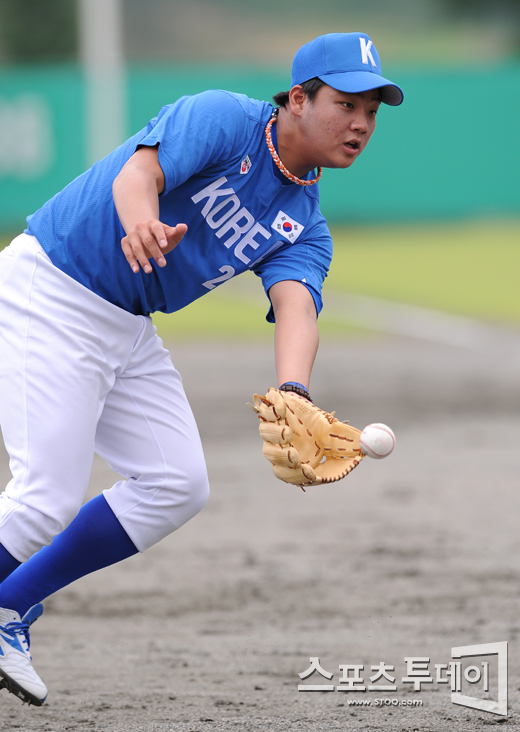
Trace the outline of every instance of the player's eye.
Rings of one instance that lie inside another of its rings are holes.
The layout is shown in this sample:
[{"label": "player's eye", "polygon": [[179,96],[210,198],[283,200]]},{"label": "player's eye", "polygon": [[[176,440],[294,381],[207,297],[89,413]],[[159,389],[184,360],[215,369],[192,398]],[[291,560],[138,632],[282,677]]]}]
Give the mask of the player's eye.
[{"label": "player's eye", "polygon": [[342,102],[342,105],[349,109],[353,109],[354,107],[354,105],[352,103],[348,102]]}]

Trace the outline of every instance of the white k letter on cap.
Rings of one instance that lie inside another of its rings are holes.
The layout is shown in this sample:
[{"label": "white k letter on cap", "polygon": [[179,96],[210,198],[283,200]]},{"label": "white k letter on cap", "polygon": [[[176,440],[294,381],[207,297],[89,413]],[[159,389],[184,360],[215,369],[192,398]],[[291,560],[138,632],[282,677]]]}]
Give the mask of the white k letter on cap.
[{"label": "white k letter on cap", "polygon": [[370,50],[373,44],[372,40],[369,41],[367,45],[367,39],[360,37],[359,39],[360,43],[362,58],[362,63],[368,65],[369,58],[373,67],[377,66]]}]

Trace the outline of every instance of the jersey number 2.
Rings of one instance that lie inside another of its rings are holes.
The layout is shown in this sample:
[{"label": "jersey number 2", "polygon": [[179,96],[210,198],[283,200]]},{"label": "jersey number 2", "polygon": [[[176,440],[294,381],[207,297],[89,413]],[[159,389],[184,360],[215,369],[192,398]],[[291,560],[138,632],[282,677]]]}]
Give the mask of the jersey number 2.
[{"label": "jersey number 2", "polygon": [[235,273],[235,269],[228,265],[221,266],[218,270],[224,274],[218,277],[203,283],[203,286],[210,290],[215,288],[217,284],[219,284],[233,277]]}]

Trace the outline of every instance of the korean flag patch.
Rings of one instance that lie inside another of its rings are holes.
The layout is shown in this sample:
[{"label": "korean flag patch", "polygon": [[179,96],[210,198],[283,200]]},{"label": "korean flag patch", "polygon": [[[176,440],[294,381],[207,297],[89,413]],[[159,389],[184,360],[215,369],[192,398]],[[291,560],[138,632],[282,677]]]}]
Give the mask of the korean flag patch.
[{"label": "korean flag patch", "polygon": [[251,169],[252,165],[251,161],[248,155],[242,160],[242,161],[240,165],[240,174],[242,175],[246,175],[249,171]]},{"label": "korean flag patch", "polygon": [[282,211],[279,212],[271,226],[275,231],[291,242],[295,241],[303,231],[305,227],[293,219]]}]

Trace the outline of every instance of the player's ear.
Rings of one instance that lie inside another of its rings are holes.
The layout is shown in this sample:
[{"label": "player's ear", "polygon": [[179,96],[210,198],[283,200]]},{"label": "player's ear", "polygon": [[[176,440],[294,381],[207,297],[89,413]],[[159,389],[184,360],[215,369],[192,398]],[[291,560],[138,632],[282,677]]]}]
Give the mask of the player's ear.
[{"label": "player's ear", "polygon": [[296,116],[301,116],[306,98],[307,96],[303,89],[301,85],[296,85],[292,87],[289,93],[289,107],[292,113]]}]

